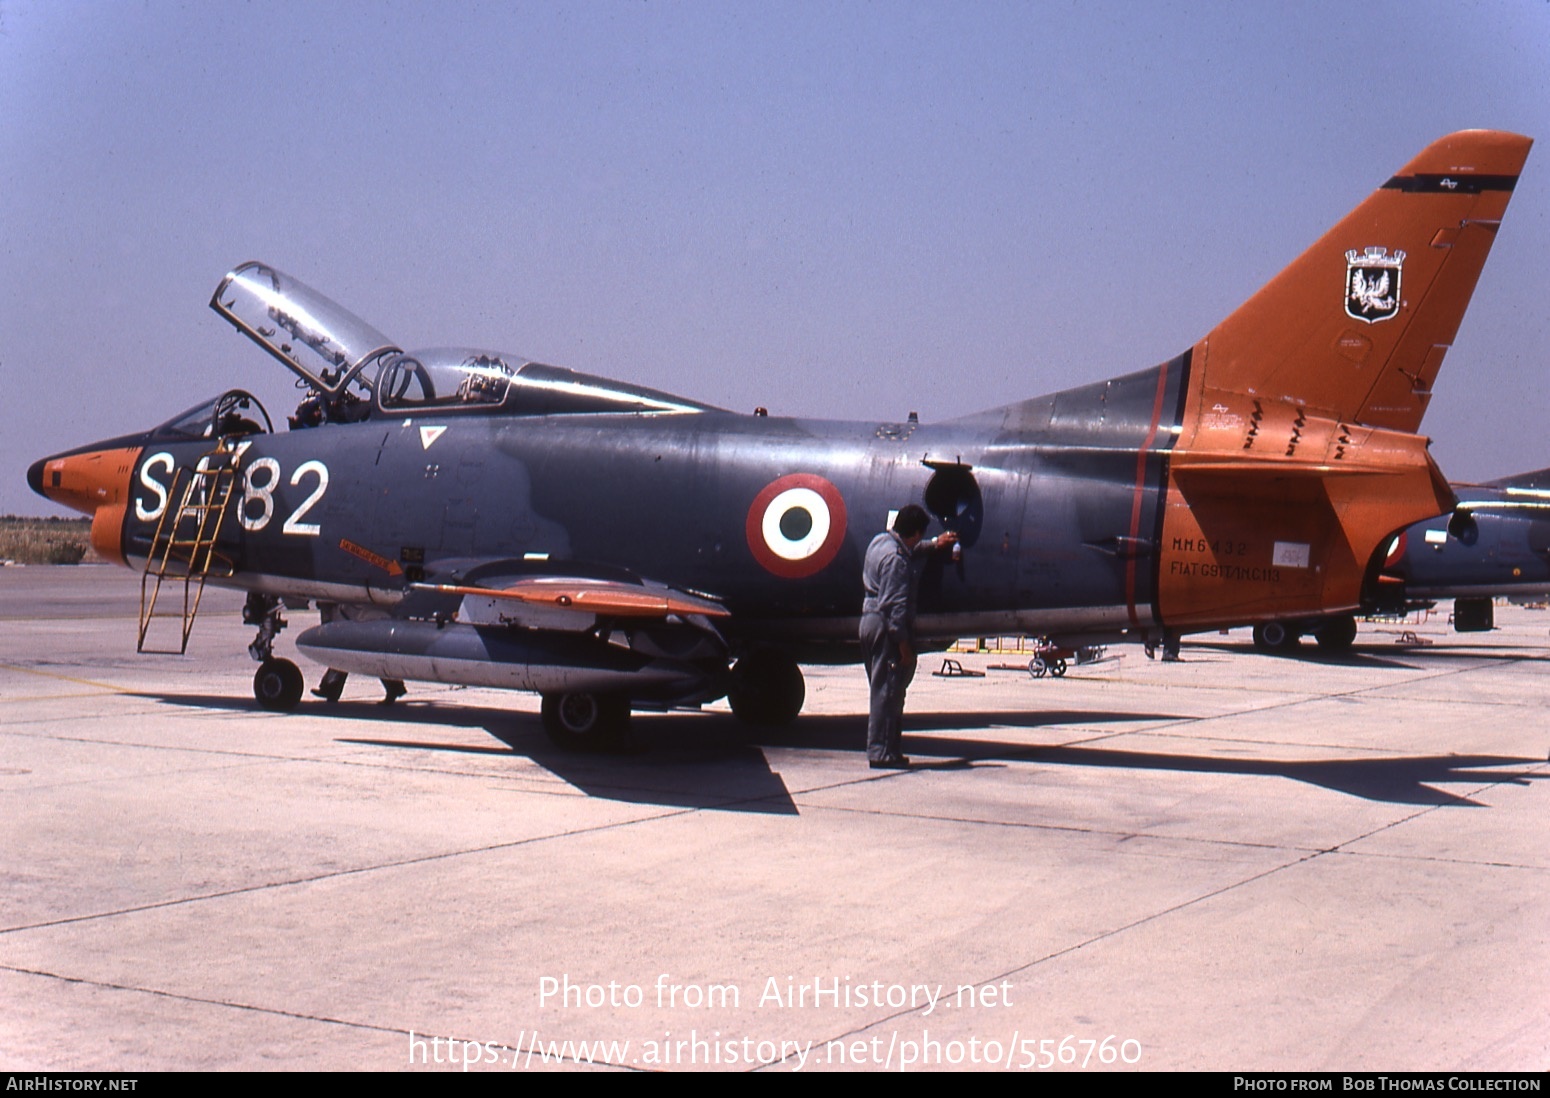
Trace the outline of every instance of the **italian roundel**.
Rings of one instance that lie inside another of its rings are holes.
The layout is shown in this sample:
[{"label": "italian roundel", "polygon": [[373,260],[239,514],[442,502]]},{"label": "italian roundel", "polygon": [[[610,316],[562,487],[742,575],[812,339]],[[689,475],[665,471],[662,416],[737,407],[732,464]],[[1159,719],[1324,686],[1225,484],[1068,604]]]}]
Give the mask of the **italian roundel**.
[{"label": "italian roundel", "polygon": [[782,476],[765,487],[755,498],[749,510],[746,525],[747,540],[754,557],[766,570],[779,577],[797,579],[814,575],[834,560],[844,539],[847,520],[845,504],[837,488],[821,476],[798,473]]},{"label": "italian roundel", "polygon": [[1401,563],[1407,551],[1407,530],[1402,532],[1390,542],[1384,563],[1385,568],[1395,567]]}]

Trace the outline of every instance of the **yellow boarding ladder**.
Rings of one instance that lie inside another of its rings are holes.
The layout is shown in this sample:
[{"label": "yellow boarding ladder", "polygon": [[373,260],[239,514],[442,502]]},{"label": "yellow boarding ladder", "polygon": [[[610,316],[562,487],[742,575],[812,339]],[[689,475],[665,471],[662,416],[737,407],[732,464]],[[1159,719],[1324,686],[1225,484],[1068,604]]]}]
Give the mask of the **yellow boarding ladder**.
[{"label": "yellow boarding ladder", "polygon": [[[192,626],[201,602],[207,575],[233,576],[236,561],[215,549],[235,484],[241,453],[226,442],[203,456],[192,470],[178,469],[153,537],[142,578],[137,652],[145,652],[148,631],[153,618],[181,618],[181,642],[176,654],[185,653]],[[182,611],[156,611],[163,584],[169,578],[183,581]]]}]

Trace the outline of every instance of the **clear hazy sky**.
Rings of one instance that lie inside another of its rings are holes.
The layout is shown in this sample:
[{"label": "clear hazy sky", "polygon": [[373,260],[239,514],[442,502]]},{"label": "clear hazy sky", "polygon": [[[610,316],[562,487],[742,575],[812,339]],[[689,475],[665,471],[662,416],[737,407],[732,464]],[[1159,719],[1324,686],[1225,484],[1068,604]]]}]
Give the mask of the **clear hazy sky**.
[{"label": "clear hazy sky", "polygon": [[201,3],[0,1],[0,512],[58,513],[25,487],[25,467],[43,454],[152,425],[233,385],[255,389],[279,419],[295,405],[285,373],[206,307],[218,279],[238,261],[262,258],[323,290],[407,347],[455,344],[501,349],[742,409],[849,418],[944,418],[1144,367],[1184,350],[1433,138],[1469,126],[1512,130],[1539,138],[1424,424],[1449,477],[1470,481],[1550,465],[1550,61],[1550,0],[1260,3]]}]

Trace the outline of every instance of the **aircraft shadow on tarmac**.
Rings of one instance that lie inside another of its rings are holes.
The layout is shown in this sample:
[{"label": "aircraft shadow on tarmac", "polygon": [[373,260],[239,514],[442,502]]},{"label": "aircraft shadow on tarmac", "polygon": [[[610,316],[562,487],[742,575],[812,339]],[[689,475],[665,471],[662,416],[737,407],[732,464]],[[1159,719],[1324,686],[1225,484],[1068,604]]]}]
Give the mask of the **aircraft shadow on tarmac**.
[{"label": "aircraft shadow on tarmac", "polygon": [[[1475,755],[1448,755],[1294,761],[1137,752],[1100,747],[1043,747],[1027,753],[1031,761],[1059,765],[1251,776],[1275,776],[1315,785],[1370,801],[1426,807],[1441,806],[1487,807],[1476,800],[1437,789],[1433,783],[1509,784],[1522,785],[1547,777],[1542,760],[1507,756]],[[1500,767],[1518,767],[1517,772],[1492,771]]]},{"label": "aircraft shadow on tarmac", "polygon": [[[907,739],[905,747],[920,769],[971,766],[978,763],[1012,760],[1060,766],[1284,777],[1372,801],[1423,806],[1449,805],[1483,807],[1479,802],[1435,788],[1432,783],[1525,784],[1547,776],[1542,760],[1522,757],[1456,754],[1372,759],[1278,760],[1132,751],[1109,746],[1016,745],[989,739],[935,736]],[[964,713],[907,715],[905,734],[937,728],[961,729],[967,726],[1089,724],[1106,720],[1163,721],[1188,719],[1165,714],[1045,713]],[[777,738],[782,746],[843,748],[865,740],[864,717],[805,717]],[[823,742],[836,737],[820,732],[823,725],[845,732],[839,744]],[[1521,772],[1510,774],[1491,772],[1491,767],[1519,767]]]},{"label": "aircraft shadow on tarmac", "polygon": [[1189,664],[1193,652],[1207,652],[1218,654],[1228,654],[1236,658],[1252,658],[1293,661],[1343,667],[1419,670],[1421,666],[1395,657],[1401,653],[1414,653],[1416,649],[1371,649],[1367,650],[1353,649],[1338,653],[1327,653],[1312,645],[1304,645],[1286,652],[1262,652],[1239,644],[1225,643],[1198,642],[1185,646],[1182,663]]},{"label": "aircraft shadow on tarmac", "polygon": [[[649,722],[650,733],[635,737],[617,753],[590,753],[564,749],[552,745],[537,715],[478,705],[430,703],[410,698],[388,707],[369,701],[343,701],[330,705],[306,705],[296,715],[344,719],[355,725],[423,726],[426,738],[337,736],[338,743],[413,751],[433,751],[456,755],[526,757],[587,795],[607,800],[672,807],[794,815],[798,812],[779,774],[771,770],[761,750],[746,742],[745,727],[729,718],[714,722],[720,734],[693,737],[702,743],[698,750],[656,742],[661,721],[707,728],[706,717],[695,714],[638,715],[636,720]],[[256,712],[253,702],[236,697],[138,692],[138,696],[177,706],[239,712]],[[450,727],[480,729],[501,745],[437,741],[433,732]]]},{"label": "aircraft shadow on tarmac", "polygon": [[1237,656],[1257,656],[1261,658],[1290,660],[1333,666],[1411,670],[1423,670],[1431,657],[1462,657],[1485,662],[1550,662],[1550,656],[1543,648],[1484,648],[1462,643],[1437,643],[1425,645],[1358,646],[1345,652],[1326,653],[1313,644],[1305,644],[1286,652],[1264,652],[1229,642],[1192,642],[1184,648],[1184,662],[1188,664],[1190,652],[1228,653]]},{"label": "aircraft shadow on tarmac", "polygon": [[[582,753],[553,747],[533,716],[502,714],[500,719],[474,722],[516,754],[530,759],[588,795],[622,802],[772,814],[799,813],[780,774],[771,769],[763,747],[778,746],[812,750],[854,752],[860,765],[866,733],[865,716],[809,716],[783,729],[751,729],[722,714],[636,714],[636,735],[617,753]],[[1030,726],[1111,720],[1177,720],[1177,716],[1160,714],[1113,714],[1017,711],[968,714],[975,723]],[[965,714],[958,713],[910,715],[906,728],[915,731],[964,727]],[[339,742],[385,747],[466,751],[468,746],[388,739],[341,738]],[[1023,758],[1029,751],[986,740],[979,754],[992,757],[997,750],[1006,758]],[[971,759],[954,756],[924,766],[943,768],[969,767]],[[373,712],[349,716],[392,718],[393,714],[372,706]]]},{"label": "aircraft shadow on tarmac", "polygon": [[[326,708],[308,707],[307,715],[329,714],[357,722],[480,729],[504,746],[389,737],[339,736],[336,742],[386,748],[480,755],[510,755],[528,758],[587,795],[622,802],[687,808],[792,815],[799,813],[780,774],[771,769],[763,747],[851,752],[862,765],[867,718],[848,715],[809,715],[782,729],[751,729],[725,714],[636,714],[637,736],[619,753],[580,753],[552,746],[537,717],[485,706],[404,703],[390,707],[348,701]],[[924,732],[971,728],[1024,727],[1189,720],[1179,714],[1049,710],[912,713],[905,718],[906,748],[920,770],[964,769],[1008,760],[1042,765],[1287,778],[1370,801],[1426,807],[1449,806],[1487,807],[1475,800],[1437,788],[1439,784],[1524,785],[1548,776],[1542,759],[1507,756],[1443,754],[1399,757],[1287,760],[1137,751],[1099,745],[1037,745],[970,736],[917,735]],[[140,694],[172,705],[249,712],[254,708],[246,699],[200,695]],[[871,774],[858,769],[858,780]]]}]

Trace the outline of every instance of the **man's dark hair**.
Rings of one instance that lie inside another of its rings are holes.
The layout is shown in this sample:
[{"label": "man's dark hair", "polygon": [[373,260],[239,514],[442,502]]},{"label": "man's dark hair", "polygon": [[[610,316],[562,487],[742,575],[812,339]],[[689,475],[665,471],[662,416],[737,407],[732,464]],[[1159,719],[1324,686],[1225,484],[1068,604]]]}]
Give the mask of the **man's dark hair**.
[{"label": "man's dark hair", "polygon": [[910,504],[900,509],[893,524],[893,530],[902,537],[909,537],[923,535],[929,524],[929,517],[926,511],[920,506],[916,504]]}]

